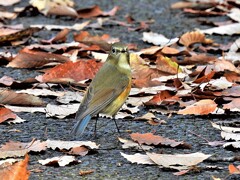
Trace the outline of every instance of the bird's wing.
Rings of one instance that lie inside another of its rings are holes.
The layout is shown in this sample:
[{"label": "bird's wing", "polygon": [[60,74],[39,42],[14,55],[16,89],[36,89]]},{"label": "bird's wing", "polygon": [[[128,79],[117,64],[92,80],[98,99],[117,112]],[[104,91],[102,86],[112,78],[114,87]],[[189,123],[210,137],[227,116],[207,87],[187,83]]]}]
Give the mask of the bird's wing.
[{"label": "bird's wing", "polygon": [[114,68],[108,67],[110,68],[105,68],[105,70],[98,73],[109,74],[105,79],[100,79],[97,77],[102,77],[100,74],[96,76],[88,89],[88,90],[80,107],[77,114],[76,119],[81,119],[88,115],[93,115],[97,114],[118,97],[127,86],[129,83],[129,78],[125,75],[119,72]]}]

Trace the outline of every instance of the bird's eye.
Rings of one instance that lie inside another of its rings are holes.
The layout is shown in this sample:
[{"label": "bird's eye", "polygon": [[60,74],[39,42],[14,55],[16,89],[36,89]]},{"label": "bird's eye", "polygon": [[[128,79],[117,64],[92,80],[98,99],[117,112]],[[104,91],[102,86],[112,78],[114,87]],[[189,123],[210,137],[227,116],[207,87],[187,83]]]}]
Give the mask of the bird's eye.
[{"label": "bird's eye", "polygon": [[116,53],[116,49],[112,48],[112,53],[115,54]]}]

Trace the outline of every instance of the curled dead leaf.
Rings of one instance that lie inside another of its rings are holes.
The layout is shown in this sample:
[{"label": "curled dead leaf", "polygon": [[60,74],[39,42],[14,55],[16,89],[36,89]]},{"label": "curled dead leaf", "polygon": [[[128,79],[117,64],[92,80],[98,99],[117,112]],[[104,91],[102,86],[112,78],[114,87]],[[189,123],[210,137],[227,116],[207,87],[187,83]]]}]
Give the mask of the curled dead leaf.
[{"label": "curled dead leaf", "polygon": [[208,39],[206,39],[204,34],[198,31],[191,31],[193,32],[188,32],[182,35],[179,41],[179,43],[180,43],[187,47],[191,46],[193,44],[198,43],[209,44],[213,43],[213,41]]}]

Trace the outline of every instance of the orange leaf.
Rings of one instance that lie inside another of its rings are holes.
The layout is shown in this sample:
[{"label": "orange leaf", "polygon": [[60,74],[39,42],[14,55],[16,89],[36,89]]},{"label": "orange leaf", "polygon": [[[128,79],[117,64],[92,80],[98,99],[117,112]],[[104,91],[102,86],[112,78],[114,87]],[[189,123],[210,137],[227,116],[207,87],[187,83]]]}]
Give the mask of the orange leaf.
[{"label": "orange leaf", "polygon": [[229,164],[228,169],[229,169],[229,173],[232,174],[240,174],[240,169],[236,168],[233,164]]},{"label": "orange leaf", "polygon": [[192,44],[199,43],[204,43],[208,42],[206,43],[210,44],[214,41],[208,41],[210,40],[206,39],[204,34],[198,31],[194,31],[192,32],[188,32],[182,35],[179,41],[179,43],[180,43],[187,47],[191,46]]},{"label": "orange leaf", "polygon": [[95,76],[96,73],[102,65],[103,64],[99,63],[92,59],[93,60],[80,60],[76,62],[70,62],[70,61],[63,64],[61,64],[47,71],[46,72],[41,78],[39,78],[37,79],[43,82],[62,83],[77,82],[82,80],[91,79]]},{"label": "orange leaf", "polygon": [[29,178],[30,173],[27,169],[29,158],[29,157],[27,154],[24,159],[24,160],[18,162],[12,165],[7,165],[3,167],[0,167],[0,175],[1,179],[6,180],[28,180]]},{"label": "orange leaf", "polygon": [[143,134],[137,133],[134,133],[130,134],[131,138],[135,141],[141,144],[145,144],[149,145],[153,144],[154,145],[165,145],[173,147],[180,146],[182,146],[186,148],[191,148],[191,145],[188,144],[182,141],[180,142],[178,142],[174,140],[162,137],[162,136],[153,135],[152,133],[147,133]]},{"label": "orange leaf", "polygon": [[33,95],[21,93],[17,93],[11,90],[5,89],[0,89],[0,104],[20,105],[35,106],[42,106],[46,104],[40,99],[40,98]]},{"label": "orange leaf", "polygon": [[99,6],[95,5],[96,6],[91,6],[93,7],[78,10],[77,12],[80,18],[88,18],[100,16],[114,16],[118,10],[120,8],[116,6],[113,9],[108,12],[105,12],[101,10]]},{"label": "orange leaf", "polygon": [[0,107],[0,123],[1,123],[9,119],[15,119],[16,118],[16,114],[15,114],[10,110],[4,107]]},{"label": "orange leaf", "polygon": [[65,62],[69,60],[67,57],[60,55],[51,53],[36,51],[30,50],[26,48],[22,49],[17,55],[7,66],[7,67],[24,68],[34,68],[41,67],[46,64],[51,63],[60,63]]},{"label": "orange leaf", "polygon": [[201,100],[191,105],[186,107],[185,109],[181,110],[178,111],[178,114],[186,115],[189,114],[202,115],[206,115],[210,113],[214,112],[217,107],[217,105],[213,100],[209,99],[203,99],[205,100]]},{"label": "orange leaf", "polygon": [[163,91],[160,91],[158,94],[154,95],[152,99],[145,103],[143,104],[148,105],[159,105],[166,99],[170,99],[175,100],[180,98],[175,97],[177,98],[172,98],[174,95],[174,93],[170,91],[166,90]]}]

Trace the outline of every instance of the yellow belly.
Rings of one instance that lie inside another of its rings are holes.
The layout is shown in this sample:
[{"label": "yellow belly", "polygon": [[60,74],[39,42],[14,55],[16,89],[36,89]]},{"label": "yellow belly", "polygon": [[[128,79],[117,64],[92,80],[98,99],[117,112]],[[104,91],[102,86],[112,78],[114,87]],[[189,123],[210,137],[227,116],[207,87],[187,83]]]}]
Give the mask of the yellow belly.
[{"label": "yellow belly", "polygon": [[101,112],[101,113],[113,116],[114,115],[117,113],[122,106],[126,100],[130,92],[131,88],[131,79],[126,89],[112,102],[104,109]]}]

